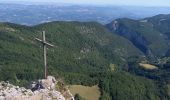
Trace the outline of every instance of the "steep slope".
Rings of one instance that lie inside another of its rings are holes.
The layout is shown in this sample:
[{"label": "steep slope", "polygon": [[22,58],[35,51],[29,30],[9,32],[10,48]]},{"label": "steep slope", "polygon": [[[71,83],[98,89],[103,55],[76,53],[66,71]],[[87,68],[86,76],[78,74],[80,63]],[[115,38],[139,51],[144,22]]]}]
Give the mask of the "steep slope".
[{"label": "steep slope", "polygon": [[149,57],[154,57],[154,56],[158,57],[166,55],[167,52],[169,48],[169,41],[167,35],[156,29],[155,28],[153,24],[149,22],[146,19],[142,20],[135,20],[123,18],[124,19],[118,19],[114,21],[109,24],[108,24],[105,26],[113,32],[117,34],[126,38],[129,40],[138,48],[145,54]]},{"label": "steep slope", "polygon": [[[150,24],[151,22],[154,28],[155,29],[163,34],[167,35],[169,40],[170,40],[170,26],[169,28],[170,24],[170,14],[161,14],[150,18],[146,18],[146,19]],[[166,55],[168,55],[166,56],[170,55],[170,49],[169,49]]]},{"label": "steep slope", "polygon": [[165,14],[162,14],[148,18],[144,19],[147,20],[150,24],[151,22],[154,28],[155,29],[167,35],[168,35],[169,39],[170,37],[170,27],[169,29],[170,21],[170,14],[165,15],[167,14],[163,15]]},{"label": "steep slope", "polygon": [[72,76],[78,76],[83,75],[84,77],[90,73],[96,73],[109,70],[110,62],[120,66],[124,64],[126,59],[129,57],[143,55],[140,51],[132,45],[132,43],[125,39],[117,35],[113,34],[101,25],[94,22],[89,23],[71,22],[52,22],[50,23],[42,24],[37,26],[31,27],[23,26],[7,23],[1,23],[0,26],[0,67],[1,75],[0,80],[9,80],[21,83],[25,83],[19,80],[27,80],[27,81],[38,78],[38,77],[42,77],[43,70],[42,59],[42,49],[40,44],[34,40],[35,36],[41,38],[41,31],[44,30],[46,31],[47,39],[48,41],[53,43],[56,47],[48,49],[48,55],[49,73],[57,75],[63,73],[68,72],[66,73],[75,74]]}]

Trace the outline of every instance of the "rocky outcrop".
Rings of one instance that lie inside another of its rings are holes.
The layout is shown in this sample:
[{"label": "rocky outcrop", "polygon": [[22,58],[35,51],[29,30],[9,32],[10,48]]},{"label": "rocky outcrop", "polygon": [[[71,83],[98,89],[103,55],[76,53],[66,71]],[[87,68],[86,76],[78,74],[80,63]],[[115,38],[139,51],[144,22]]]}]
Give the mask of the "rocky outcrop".
[{"label": "rocky outcrop", "polygon": [[11,84],[10,84],[7,82],[0,82],[0,100],[74,100],[74,98],[70,92],[66,87],[64,91],[65,92],[60,92],[56,90],[56,86],[58,81],[53,77],[52,76],[48,76],[47,79],[44,79],[32,82],[30,86],[29,85],[29,89],[27,89],[23,87],[15,86]]}]

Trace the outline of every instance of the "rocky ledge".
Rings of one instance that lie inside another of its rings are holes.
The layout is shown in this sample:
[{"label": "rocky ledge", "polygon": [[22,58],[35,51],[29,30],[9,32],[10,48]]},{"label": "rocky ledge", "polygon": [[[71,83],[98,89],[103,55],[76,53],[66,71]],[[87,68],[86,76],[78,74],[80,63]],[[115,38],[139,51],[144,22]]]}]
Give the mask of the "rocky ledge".
[{"label": "rocky ledge", "polygon": [[69,88],[63,87],[61,87],[63,85],[60,85],[60,89],[62,88],[63,90],[57,90],[58,85],[59,81],[55,81],[57,80],[53,77],[51,76],[48,76],[47,79],[37,80],[39,81],[34,81],[30,84],[29,89],[27,89],[23,87],[15,86],[11,84],[8,82],[0,82],[0,100],[74,100],[74,98],[73,96],[68,89]]}]

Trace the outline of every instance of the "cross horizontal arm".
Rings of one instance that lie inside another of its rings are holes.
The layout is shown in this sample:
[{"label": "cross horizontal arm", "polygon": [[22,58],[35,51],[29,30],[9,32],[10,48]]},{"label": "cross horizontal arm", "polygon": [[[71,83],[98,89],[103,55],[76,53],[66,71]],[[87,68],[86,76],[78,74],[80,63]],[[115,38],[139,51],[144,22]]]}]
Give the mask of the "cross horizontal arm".
[{"label": "cross horizontal arm", "polygon": [[49,46],[53,47],[55,46],[49,43],[45,42],[44,43]]},{"label": "cross horizontal arm", "polygon": [[43,42],[41,39],[35,38],[37,41]]},{"label": "cross horizontal arm", "polygon": [[40,40],[42,39],[35,38],[37,41],[42,42],[42,43],[52,47],[53,47],[55,46],[51,44],[46,42],[47,41]]}]

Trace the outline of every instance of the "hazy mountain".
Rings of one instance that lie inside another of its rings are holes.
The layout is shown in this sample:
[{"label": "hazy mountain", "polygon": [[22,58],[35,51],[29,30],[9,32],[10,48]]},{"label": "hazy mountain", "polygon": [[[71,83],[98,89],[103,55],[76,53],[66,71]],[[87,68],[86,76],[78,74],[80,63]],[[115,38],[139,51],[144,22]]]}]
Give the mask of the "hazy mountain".
[{"label": "hazy mountain", "polygon": [[9,22],[21,24],[30,25],[40,24],[40,23],[52,21],[96,21],[101,23],[104,24],[111,22],[113,19],[120,18],[125,18],[123,17],[139,19],[142,18],[147,17],[158,14],[163,14],[170,13],[170,9],[167,7],[143,7],[123,6],[125,7],[119,6],[98,6],[78,5],[58,4],[30,4],[28,3],[20,4],[0,3],[0,21],[3,22]]}]

